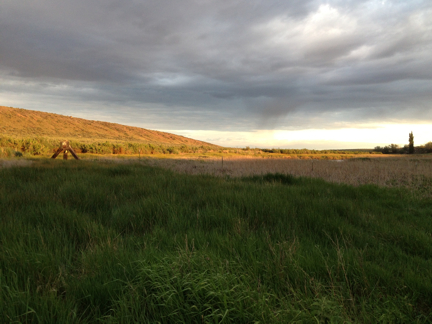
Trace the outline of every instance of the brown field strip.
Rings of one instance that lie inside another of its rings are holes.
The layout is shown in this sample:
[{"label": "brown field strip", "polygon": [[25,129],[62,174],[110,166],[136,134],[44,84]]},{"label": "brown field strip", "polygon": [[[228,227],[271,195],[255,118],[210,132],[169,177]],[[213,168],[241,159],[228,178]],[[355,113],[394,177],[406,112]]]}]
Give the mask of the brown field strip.
[{"label": "brown field strip", "polygon": [[224,158],[222,168],[222,158],[204,159],[145,159],[149,165],[167,168],[180,173],[191,174],[208,174],[216,176],[225,176],[236,177],[260,175],[268,173],[278,173],[304,177],[320,178],[326,181],[349,184],[355,186],[369,184],[391,187],[405,187],[420,190],[432,196],[432,155],[425,155],[421,156],[406,156],[395,158],[358,158],[342,160],[319,160],[243,158],[234,157]]},{"label": "brown field strip", "polygon": [[[126,156],[82,154],[80,158],[98,163],[114,163],[127,164],[139,162],[146,165],[165,168],[180,173],[192,175],[206,174],[221,177],[240,177],[262,175],[269,173],[278,173],[302,177],[319,178],[330,182],[347,184],[356,186],[370,184],[388,187],[405,187],[432,198],[432,154],[418,155],[400,155],[396,156],[382,155],[358,155],[354,157],[345,156],[345,160],[335,160],[330,156],[325,159],[321,159],[317,156],[294,158],[275,156],[263,156],[259,157],[251,155],[247,156],[235,155],[228,156],[224,155],[222,165],[222,156],[206,155],[145,155],[140,159],[136,156]],[[38,157],[30,160],[8,159],[0,161],[0,168],[19,166],[40,165],[40,162],[46,161],[48,157]]]}]

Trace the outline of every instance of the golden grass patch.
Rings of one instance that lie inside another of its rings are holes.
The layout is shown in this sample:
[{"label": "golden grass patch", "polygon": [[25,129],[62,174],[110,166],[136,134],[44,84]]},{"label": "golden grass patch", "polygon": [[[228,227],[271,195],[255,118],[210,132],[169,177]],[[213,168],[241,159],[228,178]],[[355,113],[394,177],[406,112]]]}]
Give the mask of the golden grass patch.
[{"label": "golden grass patch", "polygon": [[271,173],[289,174],[294,176],[318,178],[335,183],[343,183],[355,186],[369,184],[391,187],[407,187],[413,189],[419,189],[432,195],[432,155],[412,156],[405,155],[394,158],[372,158],[366,157],[342,160],[321,160],[311,159],[307,160],[274,158],[270,159],[247,157],[224,157],[222,167],[222,158],[167,159],[146,159],[146,164],[170,169],[176,172],[194,175],[199,174],[208,174],[216,176],[238,177],[260,175]]}]

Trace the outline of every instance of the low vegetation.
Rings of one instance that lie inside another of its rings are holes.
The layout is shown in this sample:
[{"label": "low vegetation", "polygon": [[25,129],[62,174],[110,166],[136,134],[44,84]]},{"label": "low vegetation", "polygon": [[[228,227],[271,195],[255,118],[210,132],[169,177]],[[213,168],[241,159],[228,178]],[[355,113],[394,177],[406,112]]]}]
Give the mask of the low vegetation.
[{"label": "low vegetation", "polygon": [[432,319],[432,237],[432,201],[407,188],[384,188],[373,185],[354,186],[326,182],[322,180],[279,173],[268,173],[237,177],[183,174],[141,163],[114,163],[110,161],[67,161],[38,159],[29,167],[0,168],[0,322],[43,323],[175,323],[430,323]]},{"label": "low vegetation", "polygon": [[[388,187],[401,187],[406,188],[426,197],[432,198],[432,155],[401,156],[397,158],[383,157],[378,158],[347,156],[351,158],[340,160],[334,160],[335,156],[341,158],[346,156],[330,155],[317,156],[299,155],[292,158],[279,158],[268,159],[236,156],[220,158],[203,156],[196,159],[146,159],[147,164],[174,170],[175,172],[193,175],[206,174],[222,177],[234,177],[257,176],[269,173],[277,173],[302,177],[318,178],[330,182],[347,184],[355,186],[370,184]],[[130,163],[125,160],[121,163]]]},{"label": "low vegetation", "polygon": [[[370,153],[377,154],[377,152],[324,150],[323,151],[302,149],[297,150],[293,149],[252,149],[248,147],[242,149],[236,148],[225,148],[210,144],[197,146],[182,144],[158,144],[141,142],[109,141],[96,141],[89,139],[83,141],[71,139],[70,144],[76,153],[82,154],[121,155],[134,155],[173,154],[188,154],[221,153],[240,155],[252,155],[273,156],[282,155],[286,156],[307,155],[315,156],[320,155],[333,156],[342,155],[346,158],[355,155],[362,155]],[[14,156],[15,152],[19,152],[28,156],[48,155],[52,154],[58,149],[61,139],[57,138],[40,137],[30,138],[23,138],[0,135],[0,157],[9,157]]]},{"label": "low vegetation", "polygon": [[[216,150],[217,146],[211,145],[189,146],[184,144],[180,145],[175,145],[157,144],[137,142],[120,142],[100,141],[94,142],[88,141],[84,142],[76,140],[70,140],[70,144],[76,153],[83,154],[89,153],[94,154],[108,155],[113,154],[131,155],[148,154],[170,154],[206,152]],[[59,147],[60,139],[40,137],[34,138],[20,138],[0,136],[0,157],[9,157],[15,155],[10,151],[19,152],[28,156],[47,155],[53,154]]]}]

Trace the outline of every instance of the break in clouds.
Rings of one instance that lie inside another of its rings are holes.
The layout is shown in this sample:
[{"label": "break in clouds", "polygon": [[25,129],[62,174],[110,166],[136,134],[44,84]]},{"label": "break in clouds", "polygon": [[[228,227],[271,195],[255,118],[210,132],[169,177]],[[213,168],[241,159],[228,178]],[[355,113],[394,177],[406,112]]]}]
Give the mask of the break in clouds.
[{"label": "break in clouds", "polygon": [[391,122],[432,123],[432,5],[431,1],[344,1],[222,0],[146,1],[118,0],[38,0],[30,1],[0,0],[0,104],[161,129],[190,129],[240,131],[263,129],[293,129],[354,127],[359,124]]}]

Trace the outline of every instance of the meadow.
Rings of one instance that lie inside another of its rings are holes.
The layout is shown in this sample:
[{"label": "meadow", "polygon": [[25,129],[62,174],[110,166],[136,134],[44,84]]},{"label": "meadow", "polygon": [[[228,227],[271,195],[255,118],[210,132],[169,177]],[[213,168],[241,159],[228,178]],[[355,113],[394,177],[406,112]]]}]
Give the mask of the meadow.
[{"label": "meadow", "polygon": [[[284,158],[280,155],[270,156],[263,156],[263,158],[257,158],[253,156],[210,156],[202,155],[195,158],[148,159],[143,163],[172,170],[176,172],[193,175],[202,174],[208,174],[221,177],[239,177],[258,176],[270,173],[277,173],[299,177],[319,178],[330,182],[347,184],[355,186],[370,184],[386,187],[403,187],[426,197],[432,198],[432,154],[387,156],[383,155],[340,155],[336,154],[314,155],[303,154]],[[128,163],[124,159],[122,163]]]},{"label": "meadow", "polygon": [[[203,157],[192,161],[149,159],[50,160],[41,158],[31,160],[13,159],[3,162],[0,177],[0,322],[9,323],[363,323],[430,323],[432,319],[432,200],[417,186],[382,187],[373,184],[330,182],[299,172],[303,170],[324,174],[327,167],[341,168],[353,174],[376,162],[365,160],[347,162],[314,161],[313,171],[311,161],[287,161],[266,159],[245,161],[225,160],[223,168],[220,160],[206,161]],[[426,173],[431,160],[417,162],[417,170],[406,174]],[[405,165],[415,165],[415,161],[404,160]]]}]

